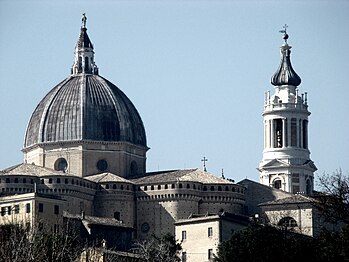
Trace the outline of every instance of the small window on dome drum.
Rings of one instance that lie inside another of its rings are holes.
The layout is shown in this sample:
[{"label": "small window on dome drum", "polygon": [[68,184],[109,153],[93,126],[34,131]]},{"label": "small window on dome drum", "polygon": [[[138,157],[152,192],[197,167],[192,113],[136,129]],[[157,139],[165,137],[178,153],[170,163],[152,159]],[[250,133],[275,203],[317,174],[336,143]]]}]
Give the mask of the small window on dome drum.
[{"label": "small window on dome drum", "polygon": [[54,165],[54,169],[58,171],[65,171],[67,169],[68,165],[67,161],[65,160],[67,159],[62,158],[58,158],[60,159],[57,159]]},{"label": "small window on dome drum", "polygon": [[102,172],[107,170],[108,168],[108,164],[106,160],[102,159],[98,161],[96,167],[97,165],[97,169]]},{"label": "small window on dome drum", "polygon": [[134,161],[131,162],[130,171],[131,175],[137,175],[138,173],[138,167],[136,162]]}]

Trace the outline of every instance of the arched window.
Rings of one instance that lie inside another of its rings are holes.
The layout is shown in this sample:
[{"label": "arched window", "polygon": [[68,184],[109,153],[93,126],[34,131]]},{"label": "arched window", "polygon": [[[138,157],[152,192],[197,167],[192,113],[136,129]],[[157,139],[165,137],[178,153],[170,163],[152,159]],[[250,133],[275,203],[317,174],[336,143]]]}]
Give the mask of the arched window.
[{"label": "arched window", "polygon": [[137,175],[138,173],[138,167],[136,162],[134,161],[131,162],[130,171],[131,175]]},{"label": "arched window", "polygon": [[68,165],[67,161],[65,160],[67,159],[62,158],[58,158],[60,159],[57,159],[54,165],[54,169],[58,171],[65,171],[67,169]]},{"label": "arched window", "polygon": [[86,56],[85,58],[85,62],[84,69],[86,73],[90,73],[89,66],[89,57]]},{"label": "arched window", "polygon": [[312,188],[311,183],[309,179],[307,179],[306,184],[306,194],[309,195],[312,193]]},{"label": "arched window", "polygon": [[283,218],[278,222],[278,226],[287,227],[292,228],[297,227],[297,223],[296,220],[291,217],[285,217]]},{"label": "arched window", "polygon": [[274,179],[273,186],[273,187],[277,189],[281,189],[281,180],[280,179],[276,179],[275,181]]},{"label": "arched window", "polygon": [[99,171],[102,172],[106,171],[108,168],[108,163],[105,159],[101,159],[97,162],[96,166]]}]

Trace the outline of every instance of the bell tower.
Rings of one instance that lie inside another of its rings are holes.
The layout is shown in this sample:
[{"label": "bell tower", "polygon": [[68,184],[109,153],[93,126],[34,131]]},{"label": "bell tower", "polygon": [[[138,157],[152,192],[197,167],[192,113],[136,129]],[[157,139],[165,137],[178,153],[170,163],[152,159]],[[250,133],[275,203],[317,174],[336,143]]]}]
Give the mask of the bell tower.
[{"label": "bell tower", "polygon": [[300,95],[298,87],[301,83],[301,79],[297,74],[292,67],[290,59],[291,47],[287,42],[289,37],[286,31],[288,25],[284,25],[284,30],[279,31],[283,34],[284,43],[281,47],[281,61],[278,69],[271,79],[271,83],[275,89],[273,96],[269,91],[265,93],[264,109],[263,113],[264,127],[264,143],[263,158],[257,169],[260,173],[260,183],[269,186],[292,193],[300,193],[308,195],[312,194],[314,186],[314,173],[317,169],[310,157],[310,152],[308,146],[308,118],[310,114],[308,110],[307,92]]}]

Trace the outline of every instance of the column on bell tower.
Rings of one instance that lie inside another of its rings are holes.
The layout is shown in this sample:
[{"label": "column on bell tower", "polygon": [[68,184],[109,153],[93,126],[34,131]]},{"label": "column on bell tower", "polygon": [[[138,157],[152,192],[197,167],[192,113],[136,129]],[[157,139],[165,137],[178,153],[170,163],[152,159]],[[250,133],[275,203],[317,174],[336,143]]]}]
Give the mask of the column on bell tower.
[{"label": "column on bell tower", "polygon": [[269,90],[265,95],[265,99],[263,116],[264,120],[264,142],[263,158],[257,169],[260,171],[260,183],[293,193],[298,193],[311,194],[314,186],[313,176],[313,172],[317,170],[313,162],[310,158],[310,153],[308,149],[308,117],[310,113],[308,110],[307,97],[307,93],[298,96],[298,87],[301,83],[301,79],[292,67],[290,58],[291,50],[291,46],[287,44],[288,36],[285,26],[283,38],[285,43],[280,47],[281,55],[281,61],[278,69],[271,79],[271,83],[275,89],[274,95],[270,96]]}]

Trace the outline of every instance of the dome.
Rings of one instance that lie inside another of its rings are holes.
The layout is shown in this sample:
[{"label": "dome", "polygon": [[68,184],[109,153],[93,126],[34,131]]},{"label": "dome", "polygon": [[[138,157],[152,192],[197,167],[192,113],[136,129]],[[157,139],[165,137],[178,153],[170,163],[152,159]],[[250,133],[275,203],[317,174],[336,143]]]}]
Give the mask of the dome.
[{"label": "dome", "polygon": [[75,48],[75,60],[72,70],[72,75],[64,80],[53,88],[41,101],[36,108],[31,117],[26,131],[24,148],[43,143],[78,141],[96,141],[119,142],[127,142],[146,147],[146,136],[144,126],[141,118],[135,107],[125,94],[116,86],[104,78],[98,75],[98,69],[94,62],[94,57],[93,46],[88,37],[85,25],[87,19],[84,19],[78,42]]},{"label": "dome", "polygon": [[292,47],[287,44],[288,35],[286,33],[287,38],[284,37],[285,41],[285,44],[281,46],[281,61],[279,67],[275,73],[271,78],[271,84],[275,86],[287,85],[298,86],[301,84],[301,79],[298,75],[294,70],[291,64],[290,56],[291,52],[290,48]]}]

